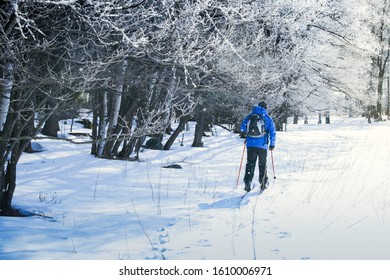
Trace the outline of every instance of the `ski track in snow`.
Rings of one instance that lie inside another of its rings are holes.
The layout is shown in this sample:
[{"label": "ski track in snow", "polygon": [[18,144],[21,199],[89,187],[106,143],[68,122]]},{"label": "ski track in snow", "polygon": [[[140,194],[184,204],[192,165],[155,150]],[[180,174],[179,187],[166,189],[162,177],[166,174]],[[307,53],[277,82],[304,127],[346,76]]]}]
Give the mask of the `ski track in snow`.
[{"label": "ski track in snow", "polygon": [[[96,159],[90,155],[88,146],[46,140],[41,142],[47,149],[44,153],[23,155],[18,170],[18,183],[14,203],[25,210],[40,213],[45,217],[18,218],[0,217],[0,259],[382,259],[389,259],[389,213],[390,203],[388,166],[390,162],[390,122],[367,124],[363,118],[335,118],[331,124],[287,125],[288,132],[278,132],[274,155],[277,180],[273,178],[270,156],[268,162],[269,188],[259,193],[259,184],[255,182],[255,189],[241,199],[244,193],[242,179],[237,189],[235,187],[244,140],[219,127],[214,127],[216,135],[204,138],[205,148],[191,148],[192,131],[185,132],[184,146],[174,145],[171,151],[156,151],[146,150],[140,155],[144,162],[136,163]],[[184,169],[166,169],[160,167],[177,162]],[[240,172],[243,178],[245,161]]]}]

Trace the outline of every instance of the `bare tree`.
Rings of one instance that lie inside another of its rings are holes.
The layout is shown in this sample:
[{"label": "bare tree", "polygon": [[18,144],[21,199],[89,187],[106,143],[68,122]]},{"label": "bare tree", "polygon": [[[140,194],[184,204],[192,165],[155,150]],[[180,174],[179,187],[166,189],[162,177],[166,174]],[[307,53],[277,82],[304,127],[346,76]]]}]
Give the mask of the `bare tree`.
[{"label": "bare tree", "polygon": [[382,117],[382,105],[384,93],[384,87],[386,71],[389,72],[390,54],[390,1],[386,0],[379,0],[371,3],[370,2],[369,9],[372,12],[373,16],[370,20],[367,19],[372,29],[372,32],[375,37],[377,44],[376,52],[373,53],[372,62],[373,68],[372,72],[373,78],[372,84],[375,89],[376,97],[376,110],[378,114],[378,118],[381,119]]},{"label": "bare tree", "polygon": [[14,0],[0,2],[1,38],[0,70],[2,78],[0,102],[1,106],[0,153],[0,215],[20,215],[18,210],[12,208],[12,200],[16,185],[16,166],[23,151],[42,128],[45,123],[53,114],[57,113],[83,89],[83,82],[80,78],[80,70],[82,66],[71,50],[75,40],[79,38],[80,43],[85,37],[79,33],[83,22],[82,17],[77,11],[79,6],[74,2],[48,3],[44,1],[20,1]]}]

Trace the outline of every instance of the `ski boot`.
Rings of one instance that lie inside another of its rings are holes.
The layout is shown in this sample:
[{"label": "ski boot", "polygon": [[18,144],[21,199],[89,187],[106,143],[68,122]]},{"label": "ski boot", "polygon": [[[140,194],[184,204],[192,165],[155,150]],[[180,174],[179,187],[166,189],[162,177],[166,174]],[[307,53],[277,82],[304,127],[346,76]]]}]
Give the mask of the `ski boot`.
[{"label": "ski boot", "polygon": [[245,191],[250,192],[251,190],[251,182],[245,182]]}]

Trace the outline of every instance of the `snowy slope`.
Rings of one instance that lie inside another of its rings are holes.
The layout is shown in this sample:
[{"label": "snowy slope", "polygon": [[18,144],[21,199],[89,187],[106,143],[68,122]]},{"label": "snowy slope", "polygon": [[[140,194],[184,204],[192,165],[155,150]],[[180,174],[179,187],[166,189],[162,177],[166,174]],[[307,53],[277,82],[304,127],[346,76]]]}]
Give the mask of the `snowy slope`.
[{"label": "snowy slope", "polygon": [[[193,123],[185,134],[183,147],[178,141],[170,151],[145,150],[141,154],[142,162],[130,162],[97,159],[90,155],[90,146],[59,141],[44,140],[38,141],[48,149],[41,153],[23,154],[18,169],[17,188],[13,204],[17,207],[44,215],[25,218],[0,217],[0,259],[40,260],[53,259],[114,259],[142,260],[147,259],[193,260],[210,259],[267,259],[271,260],[290,259],[390,259],[390,223],[389,219],[390,195],[390,144],[390,121],[368,124],[364,118],[332,118],[330,125],[307,124],[288,125],[288,132],[278,133],[276,148],[274,152],[276,179],[272,179],[273,175],[269,156],[270,187],[261,194],[255,189],[242,200],[243,186],[241,177],[239,188],[235,188],[243,144],[239,137],[219,127],[214,127],[214,134],[204,138],[204,148],[191,148]],[[183,169],[167,169],[161,167],[171,163],[179,163]],[[67,128],[63,124],[64,134]]]}]

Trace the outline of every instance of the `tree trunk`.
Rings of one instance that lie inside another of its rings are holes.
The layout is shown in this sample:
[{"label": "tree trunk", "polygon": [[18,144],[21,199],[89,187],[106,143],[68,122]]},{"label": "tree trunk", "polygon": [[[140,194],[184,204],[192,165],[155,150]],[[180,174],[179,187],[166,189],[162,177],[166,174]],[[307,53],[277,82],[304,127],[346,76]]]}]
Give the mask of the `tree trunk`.
[{"label": "tree trunk", "polygon": [[389,121],[390,117],[390,77],[387,77],[387,118]]},{"label": "tree trunk", "polygon": [[378,77],[377,97],[377,104],[378,120],[382,120],[382,102],[383,92],[384,74],[385,72],[381,69],[380,69]]},{"label": "tree trunk", "polygon": [[201,113],[198,121],[195,128],[194,140],[192,146],[193,147],[203,147],[202,137],[204,133],[205,115],[205,109],[203,109]]},{"label": "tree trunk", "polygon": [[17,140],[12,142],[12,150],[10,156],[4,166],[1,167],[0,190],[0,216],[23,216],[18,210],[13,208],[11,203],[13,198],[14,192],[16,188],[16,174],[17,164],[19,160],[23,150],[30,142],[30,140]]},{"label": "tree trunk", "polygon": [[127,60],[124,60],[121,66],[116,88],[113,98],[111,114],[110,117],[108,130],[110,132],[117,126],[121,104],[124,86],[125,80],[125,76],[128,63]]},{"label": "tree trunk", "polygon": [[330,124],[330,112],[326,112],[325,118],[325,122],[326,124]]},{"label": "tree trunk", "polygon": [[180,133],[181,132],[184,130],[185,126],[185,125],[188,121],[190,117],[191,116],[187,115],[185,116],[181,116],[180,119],[179,124],[175,131],[172,134],[167,141],[164,146],[164,150],[169,150]]},{"label": "tree trunk", "polygon": [[107,91],[105,90],[102,95],[100,99],[99,114],[99,124],[98,137],[99,141],[98,146],[97,155],[100,159],[103,155],[103,153],[106,140],[105,140],[107,133],[107,128],[108,108]]},{"label": "tree trunk", "polygon": [[135,151],[134,151],[136,155],[135,158],[137,160],[139,160],[139,152],[142,146],[142,145],[146,138],[146,136],[140,136],[142,137],[137,137],[135,145]]},{"label": "tree trunk", "polygon": [[0,79],[1,82],[0,87],[0,132],[3,130],[6,120],[10,104],[12,85],[13,87],[13,79],[12,81],[13,73],[13,64],[11,63],[6,63],[5,67],[3,71],[5,71],[5,73],[3,73],[4,79]]},{"label": "tree trunk", "polygon": [[53,137],[58,137],[58,131],[60,131],[59,123],[59,119],[57,114],[52,114],[46,121],[44,126],[41,132],[42,132],[42,134]]},{"label": "tree trunk", "polygon": [[[32,100],[23,100],[19,95],[16,91],[11,101],[12,113],[8,114],[4,129],[5,134],[1,135],[5,138],[10,138],[9,141],[0,142],[0,151],[3,155],[0,159],[0,215],[13,216],[22,216],[17,210],[12,208],[12,201],[15,189],[16,189],[16,167],[23,150],[27,147],[34,132],[34,124],[33,120],[34,114],[31,110],[23,110],[23,107]],[[28,126],[32,124],[32,128]]]},{"label": "tree trunk", "polygon": [[[16,186],[16,169],[17,161],[14,160],[16,159],[12,159],[6,163],[5,172],[3,169],[1,176],[2,178],[1,183],[0,206],[0,216],[19,216],[20,214],[18,211],[12,208],[11,204],[13,196]],[[10,157],[14,158],[14,154]]]},{"label": "tree trunk", "polygon": [[98,146],[97,142],[98,136],[98,117],[99,111],[98,107],[99,107],[98,101],[98,97],[95,96],[97,95],[93,95],[93,111],[92,130],[92,138],[93,142],[91,148],[91,154],[95,156],[99,155],[98,154]]},{"label": "tree trunk", "polygon": [[[382,120],[382,100],[384,92],[383,93],[386,70],[386,66],[388,65],[390,54],[390,52],[382,49],[381,54],[377,57],[376,62],[378,69],[378,78],[377,76],[378,81],[377,90],[377,106],[378,120]],[[384,31],[383,26],[385,25],[382,25],[380,30],[381,30],[382,35]]]},{"label": "tree trunk", "polygon": [[[115,137],[114,139],[110,139],[105,146],[105,150],[110,150],[110,157],[115,156],[121,153],[121,157],[124,157],[128,153],[122,152],[117,152],[122,143],[130,138],[132,138],[131,133],[131,128],[134,117],[138,104],[137,100],[131,97],[126,100],[122,102],[122,107],[120,113],[121,117],[118,121],[118,126],[114,129],[113,134]],[[122,150],[127,149],[125,145]]]},{"label": "tree trunk", "polygon": [[294,113],[293,124],[298,124],[299,115],[296,111],[296,113]]},{"label": "tree trunk", "polygon": [[125,81],[125,77],[128,63],[127,60],[124,60],[121,65],[116,88],[113,97],[112,107],[109,119],[107,132],[107,136],[111,139],[104,144],[103,158],[112,158],[112,149],[115,143],[116,134],[120,133],[120,128],[117,127],[120,114],[122,99]]}]

